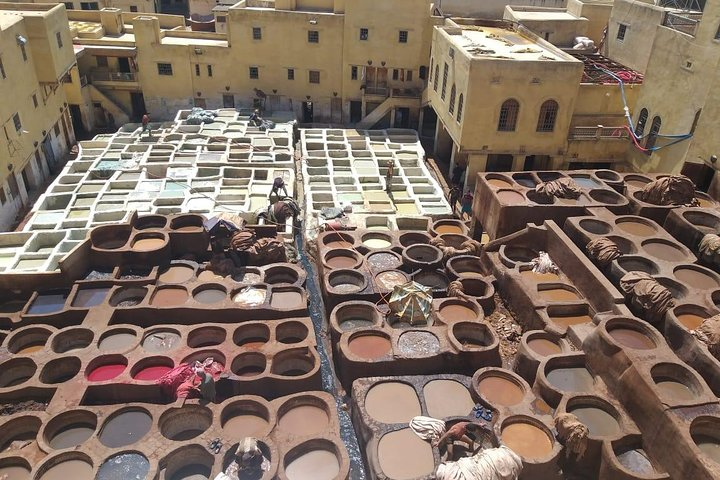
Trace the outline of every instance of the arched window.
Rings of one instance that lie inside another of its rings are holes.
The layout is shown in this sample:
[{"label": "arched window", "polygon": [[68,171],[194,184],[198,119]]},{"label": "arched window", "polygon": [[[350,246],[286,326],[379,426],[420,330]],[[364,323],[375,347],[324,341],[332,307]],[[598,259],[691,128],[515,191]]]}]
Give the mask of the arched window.
[{"label": "arched window", "polygon": [[519,103],[513,99],[508,99],[501,106],[498,124],[498,131],[515,131],[516,127],[519,110]]},{"label": "arched window", "polygon": [[431,62],[430,66],[429,73],[430,76],[429,81],[432,81],[433,77],[432,76],[432,72],[434,64],[434,58],[431,58]]},{"label": "arched window", "polygon": [[690,134],[694,134],[695,131],[701,115],[702,109],[699,109],[696,113],[691,127]]},{"label": "arched window", "polygon": [[439,66],[435,65],[433,81],[433,88],[436,93],[438,91],[439,79]]},{"label": "arched window", "polygon": [[640,111],[635,129],[635,135],[640,138],[643,134],[648,117],[648,110],[644,108]]},{"label": "arched window", "polygon": [[659,116],[655,116],[653,119],[647,139],[645,145],[645,149],[650,149],[654,147],[656,143],[657,137],[661,127],[661,119]]},{"label": "arched window", "polygon": [[419,78],[424,80],[427,76],[427,67],[425,66],[420,66],[419,69]]},{"label": "arched window", "polygon": [[450,115],[453,116],[455,111],[456,91],[456,87],[453,83],[451,90],[448,110]]},{"label": "arched window", "polygon": [[539,115],[536,132],[553,132],[558,112],[558,103],[553,100],[548,100],[542,104]]},{"label": "arched window", "polygon": [[458,103],[457,116],[457,120],[458,124],[462,120],[463,108],[464,97],[462,93],[459,96]]}]

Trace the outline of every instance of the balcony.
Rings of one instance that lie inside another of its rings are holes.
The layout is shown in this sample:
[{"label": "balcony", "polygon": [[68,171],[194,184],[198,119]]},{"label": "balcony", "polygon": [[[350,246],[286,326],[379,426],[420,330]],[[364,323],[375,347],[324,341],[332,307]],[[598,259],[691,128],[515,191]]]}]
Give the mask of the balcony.
[{"label": "balcony", "polygon": [[623,126],[615,127],[607,127],[601,125],[594,127],[581,126],[571,127],[569,135],[569,140],[588,140],[588,141],[604,139],[625,139],[629,138],[629,133]]},{"label": "balcony", "polygon": [[681,14],[669,12],[666,12],[662,25],[683,33],[690,35],[694,37],[702,16],[702,12],[685,12]]},{"label": "balcony", "polygon": [[90,73],[91,82],[95,83],[100,82],[137,82],[137,78],[136,73],[128,72],[115,72],[100,70],[95,70]]},{"label": "balcony", "polygon": [[628,131],[622,126],[608,127],[600,125],[596,126],[581,126],[571,127],[568,138],[568,142],[567,157],[579,159],[583,161],[593,161],[612,162],[621,161],[624,157],[627,150],[631,144]]}]

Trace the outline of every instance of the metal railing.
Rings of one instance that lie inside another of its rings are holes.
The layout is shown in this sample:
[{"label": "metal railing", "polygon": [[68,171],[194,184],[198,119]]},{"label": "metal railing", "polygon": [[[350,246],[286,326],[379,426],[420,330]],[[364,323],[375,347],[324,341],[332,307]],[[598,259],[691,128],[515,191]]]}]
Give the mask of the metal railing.
[{"label": "metal railing", "polygon": [[601,125],[594,127],[579,126],[571,128],[569,135],[569,139],[574,140],[589,140],[612,139],[625,139],[629,137],[627,130],[623,127],[607,127]]},{"label": "metal railing", "polygon": [[665,26],[689,35],[695,36],[698,25],[702,16],[702,13],[692,14],[694,13],[679,14],[668,12],[666,12],[663,22],[663,26]]},{"label": "metal railing", "polygon": [[135,73],[127,72],[94,71],[90,74],[92,82],[101,81],[130,82],[137,82],[137,77]]}]

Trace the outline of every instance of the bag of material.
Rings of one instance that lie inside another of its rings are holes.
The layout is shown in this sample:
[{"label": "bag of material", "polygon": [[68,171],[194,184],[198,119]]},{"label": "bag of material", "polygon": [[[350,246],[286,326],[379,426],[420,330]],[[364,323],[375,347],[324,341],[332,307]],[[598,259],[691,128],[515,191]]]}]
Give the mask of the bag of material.
[{"label": "bag of material", "polygon": [[586,247],[587,252],[590,258],[596,261],[599,265],[604,267],[610,264],[614,260],[618,258],[622,255],[617,244],[609,238],[601,237],[589,242]]},{"label": "bag of material", "polygon": [[538,257],[534,258],[531,262],[533,268],[532,269],[533,272],[542,274],[551,273],[558,274],[559,270],[548,254],[545,252],[541,251]]},{"label": "bag of material", "polygon": [[639,194],[639,200],[656,205],[694,206],[698,206],[699,202],[695,196],[695,186],[689,178],[683,175],[673,175],[665,177],[659,178],[646,184]]},{"label": "bag of material", "polygon": [[565,447],[567,457],[573,457],[580,460],[584,455],[587,448],[589,431],[587,426],[581,423],[577,417],[570,413],[563,413],[555,417],[555,426],[558,433],[558,439]]},{"label": "bag of material", "polygon": [[539,183],[535,188],[536,193],[548,197],[553,197],[571,199],[576,199],[580,197],[581,193],[581,189],[574,180],[568,177],[563,177],[555,180]]},{"label": "bag of material", "polygon": [[699,257],[704,261],[716,265],[720,265],[720,236],[716,234],[706,234],[699,243],[698,250]]},{"label": "bag of material", "polygon": [[455,462],[444,462],[437,467],[436,480],[517,480],[523,468],[521,458],[505,445],[498,448],[486,449],[471,457],[464,457]]},{"label": "bag of material", "polygon": [[249,264],[262,266],[274,263],[283,263],[287,262],[287,256],[284,243],[280,240],[276,238],[261,238],[254,243],[254,245],[247,250],[248,254],[248,260]]},{"label": "bag of material", "polygon": [[698,340],[706,345],[709,351],[716,359],[720,360],[720,314],[719,314],[712,317],[705,319],[701,325],[701,326],[691,332]]},{"label": "bag of material", "polygon": [[644,272],[636,271],[632,271],[623,276],[620,280],[620,288],[625,294],[629,298],[631,306],[643,313],[645,320],[651,323],[656,323],[662,320],[667,312],[674,304],[674,300],[670,291],[659,283],[650,275]]},{"label": "bag of material", "polygon": [[445,432],[445,422],[431,417],[419,416],[415,416],[411,421],[409,425],[413,432],[425,441],[435,442],[443,436]]}]

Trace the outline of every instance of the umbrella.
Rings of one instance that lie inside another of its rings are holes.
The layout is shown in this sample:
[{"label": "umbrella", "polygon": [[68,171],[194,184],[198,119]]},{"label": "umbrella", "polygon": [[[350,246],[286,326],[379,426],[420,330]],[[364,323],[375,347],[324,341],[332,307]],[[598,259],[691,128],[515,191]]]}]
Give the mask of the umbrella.
[{"label": "umbrella", "polygon": [[395,286],[389,302],[390,310],[403,320],[413,325],[427,323],[430,315],[432,298],[431,288],[422,285],[411,280],[410,282]]}]

